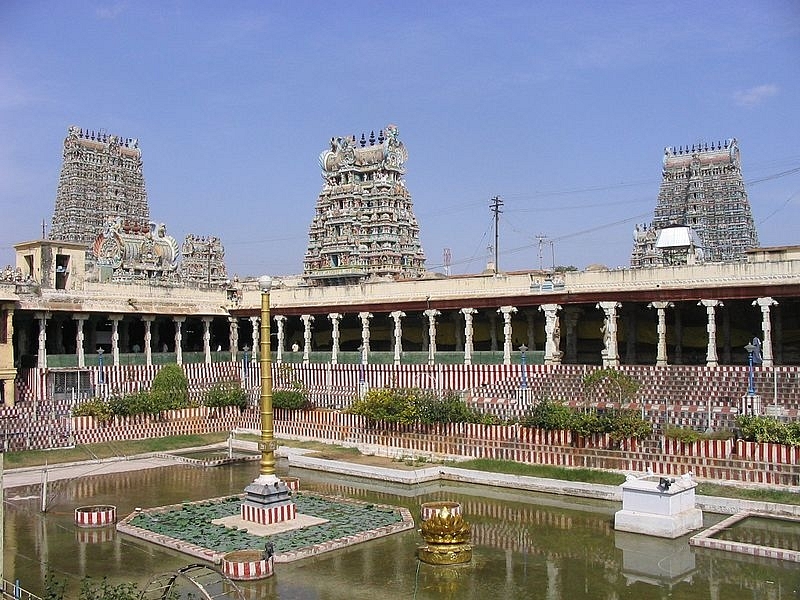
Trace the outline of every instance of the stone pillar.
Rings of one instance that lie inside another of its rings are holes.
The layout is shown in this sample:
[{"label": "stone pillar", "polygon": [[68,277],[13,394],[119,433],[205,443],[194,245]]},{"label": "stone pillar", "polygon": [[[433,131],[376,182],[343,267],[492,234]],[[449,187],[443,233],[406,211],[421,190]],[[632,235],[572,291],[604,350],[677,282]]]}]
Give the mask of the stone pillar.
[{"label": "stone pillar", "polygon": [[250,319],[252,326],[252,335],[251,333],[252,349],[250,362],[254,364],[258,361],[258,351],[260,347],[260,316],[251,316]]},{"label": "stone pillar", "polygon": [[580,308],[568,306],[564,308],[566,336],[566,347],[565,360],[569,363],[577,363],[577,323],[582,311]]},{"label": "stone pillar", "polygon": [[304,327],[304,334],[303,359],[303,364],[309,364],[310,360],[311,344],[311,339],[312,335],[311,330],[311,325],[314,320],[314,316],[307,314],[305,314],[300,317]]},{"label": "stone pillar", "polygon": [[229,323],[229,344],[232,362],[237,362],[238,352],[239,333],[238,318],[230,316],[228,317]]},{"label": "stone pillar", "polygon": [[718,359],[716,341],[716,328],[715,311],[718,306],[724,306],[722,302],[718,300],[699,300],[698,305],[705,306],[707,313],[707,326],[708,340],[706,362],[706,366],[713,367],[718,366],[719,362]]},{"label": "stone pillar", "polygon": [[123,316],[114,314],[115,315],[109,315],[109,320],[111,321],[112,329],[111,336],[112,364],[115,366],[119,366],[119,358],[120,354],[119,343],[120,338],[119,327],[120,322],[123,318]]},{"label": "stone pillar", "polygon": [[84,328],[88,315],[84,314],[75,314],[73,317],[76,322],[76,343],[77,365],[80,369],[85,367],[85,345],[84,347],[85,337]]},{"label": "stone pillar", "polygon": [[46,312],[36,313],[36,317],[39,322],[38,347],[37,362],[37,367],[43,369],[47,367],[46,346],[46,333],[47,321],[50,316],[50,314]]},{"label": "stone pillar", "polygon": [[361,350],[362,358],[362,363],[368,362],[368,358],[370,347],[370,320],[373,316],[373,314],[368,312],[360,312],[358,316],[362,324],[362,346]]},{"label": "stone pillar", "polygon": [[498,314],[502,314],[504,321],[504,328],[503,365],[511,365],[512,339],[512,332],[513,332],[511,320],[513,314],[517,312],[518,308],[511,306],[501,306],[497,311]]},{"label": "stone pillar", "polygon": [[340,336],[339,326],[342,315],[339,313],[330,313],[327,317],[331,320],[332,326],[332,351],[331,364],[338,364],[338,359]]},{"label": "stone pillar", "polygon": [[144,349],[146,365],[148,366],[152,365],[152,324],[155,320],[155,316],[149,315],[142,315],[142,319],[144,326]]},{"label": "stone pillar", "polygon": [[[13,349],[14,331],[13,318],[15,308],[9,307],[5,315],[6,320],[4,324],[6,333],[6,339],[12,353],[13,360]],[[15,392],[14,379],[8,380],[9,387],[7,389],[5,380],[0,380],[0,384],[3,385],[3,406],[12,407],[15,405]],[[2,519],[4,513],[0,507],[0,519]],[[3,562],[0,560],[0,569],[2,569]],[[0,534],[2,534],[2,528],[0,528]],[[20,347],[20,354],[23,353]],[[0,450],[5,450],[1,446]]]},{"label": "stone pillar", "polygon": [[464,315],[465,325],[464,334],[465,338],[464,351],[464,365],[472,365],[473,339],[473,315],[479,312],[473,308],[463,308],[459,311]]},{"label": "stone pillar", "polygon": [[666,325],[666,318],[665,309],[674,307],[673,302],[663,301],[656,301],[648,304],[648,308],[655,308],[657,311],[657,337],[658,335],[657,347],[656,366],[668,366],[666,334],[667,330]]},{"label": "stone pillar", "polygon": [[617,337],[617,309],[621,307],[621,303],[614,301],[605,301],[597,303],[596,307],[603,310],[605,317],[604,324],[602,328],[604,343],[604,348],[601,353],[603,358],[603,368],[616,368],[620,364],[618,352]]},{"label": "stone pillar", "polygon": [[394,323],[394,356],[393,361],[395,365],[400,365],[402,353],[402,324],[401,319],[407,315],[401,311],[395,311],[389,314]]},{"label": "stone pillar", "polygon": [[211,364],[211,349],[210,338],[211,340],[210,328],[212,317],[206,316],[202,316],[201,320],[203,324],[203,337],[204,359],[205,364]]},{"label": "stone pillar", "polygon": [[753,301],[751,305],[760,307],[762,314],[762,328],[763,336],[761,349],[762,355],[762,366],[767,367],[774,367],[772,335],[772,330],[770,312],[770,308],[779,303],[770,297],[761,297]]},{"label": "stone pillar", "polygon": [[428,329],[430,342],[429,345],[428,364],[432,366],[435,362],[436,344],[436,317],[442,313],[435,309],[426,309],[423,314],[428,318]]},{"label": "stone pillar", "polygon": [[182,326],[185,321],[186,317],[180,316],[174,316],[173,319],[175,326],[175,334],[174,341],[175,345],[176,361],[178,365],[182,364]]},{"label": "stone pillar", "polygon": [[562,308],[559,304],[543,304],[538,308],[545,313],[545,348],[544,363],[547,365],[560,364],[562,355],[560,348],[560,324],[557,312]]},{"label": "stone pillar", "polygon": [[278,364],[282,364],[282,355],[285,342],[285,324],[287,317],[280,315],[276,315],[272,318],[276,321],[277,335],[277,350],[275,359]]}]

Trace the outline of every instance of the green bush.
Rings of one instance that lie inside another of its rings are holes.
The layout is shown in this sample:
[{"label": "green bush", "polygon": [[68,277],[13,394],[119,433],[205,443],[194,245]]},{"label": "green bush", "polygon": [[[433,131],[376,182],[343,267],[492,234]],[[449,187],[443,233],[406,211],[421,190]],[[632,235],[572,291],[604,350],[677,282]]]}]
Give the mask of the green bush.
[{"label": "green bush", "polygon": [[247,394],[238,381],[222,381],[215,384],[207,390],[204,400],[204,404],[209,407],[216,407],[235,406],[243,411],[247,406]]},{"label": "green bush", "polygon": [[273,408],[280,408],[294,410],[300,410],[307,409],[311,407],[304,391],[296,388],[289,390],[279,390],[273,391],[272,398],[272,404]]},{"label": "green bush", "polygon": [[151,393],[153,401],[153,406],[157,408],[156,412],[164,410],[184,408],[189,405],[188,382],[187,378],[181,366],[177,364],[167,364],[162,367],[156,375],[151,386]]},{"label": "green bush", "polygon": [[594,409],[587,411],[573,411],[569,423],[569,429],[577,435],[587,437],[596,434],[608,433],[610,430],[609,420],[604,416],[599,415]]},{"label": "green bush", "polygon": [[538,402],[521,420],[521,425],[527,427],[548,430],[565,430],[570,428],[572,418],[573,410],[566,406],[558,402],[554,402],[546,398]]},{"label": "green bush", "polygon": [[776,443],[794,446],[800,446],[800,422],[796,421],[787,423],[783,423],[772,417],[742,415],[736,418],[736,425],[745,440],[763,443]]},{"label": "green bush", "polygon": [[607,417],[610,423],[610,434],[612,438],[616,440],[629,439],[644,439],[652,435],[653,428],[650,422],[641,418],[640,414],[632,410],[617,410],[608,412]]},{"label": "green bush", "polygon": [[652,425],[647,421],[642,419],[635,411],[627,410],[609,410],[601,413],[593,409],[587,410],[576,410],[558,402],[542,399],[521,421],[522,426],[547,430],[569,430],[580,436],[588,436],[609,433],[614,440],[629,439],[644,439],[652,434]]},{"label": "green bush", "polygon": [[456,393],[450,393],[442,397],[431,391],[426,391],[415,388],[373,388],[368,391],[362,399],[356,400],[350,410],[351,413],[362,415],[373,421],[395,422],[403,424],[421,423],[425,424],[467,422],[497,422],[496,418],[490,416],[486,417],[469,408]]},{"label": "green bush", "polygon": [[690,428],[674,427],[665,427],[663,433],[666,438],[673,439],[686,443],[690,443],[702,440],[725,439],[730,439],[734,434],[728,430],[722,430],[710,432],[701,432]]},{"label": "green bush", "polygon": [[441,423],[480,422],[483,417],[475,411],[468,407],[457,393],[451,392],[442,397],[430,392],[423,392],[417,398],[415,403],[419,421],[426,424]]},{"label": "green bush", "polygon": [[155,414],[160,412],[153,394],[150,392],[143,391],[123,396],[113,397],[109,399],[109,405],[113,414],[121,416],[127,416],[141,414]]},{"label": "green bush", "polygon": [[75,406],[72,411],[73,416],[91,416],[101,421],[106,421],[110,419],[113,414],[108,402],[99,398],[94,398],[85,401]]}]

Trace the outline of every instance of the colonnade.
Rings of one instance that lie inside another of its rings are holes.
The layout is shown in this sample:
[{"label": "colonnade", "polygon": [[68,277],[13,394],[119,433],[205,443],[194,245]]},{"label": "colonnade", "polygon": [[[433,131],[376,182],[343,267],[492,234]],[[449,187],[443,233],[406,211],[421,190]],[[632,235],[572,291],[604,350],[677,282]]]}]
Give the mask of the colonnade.
[{"label": "colonnade", "polygon": [[[522,311],[518,306],[504,305],[494,309],[478,309],[466,307],[452,311],[448,316],[459,325],[455,328],[458,351],[463,351],[463,364],[472,365],[475,348],[475,316],[480,312],[488,319],[491,348],[502,349],[502,362],[509,365],[512,359],[514,322],[523,316],[526,322],[525,344],[533,350],[535,312],[526,307]],[[566,362],[575,363],[578,352],[578,324],[588,305],[565,305],[548,303],[537,306],[544,318],[544,363],[550,365]],[[618,367],[621,363],[619,340],[619,319],[622,302],[605,300],[595,303],[595,309],[602,311],[602,347],[600,353],[603,367]],[[237,360],[238,349],[251,350],[250,361],[258,360],[260,316],[249,316],[251,338],[248,343],[240,339],[240,317],[228,316],[228,344],[232,360]],[[759,297],[750,303],[761,312],[761,357],[763,366],[773,366],[774,360],[771,309],[778,304],[772,297]],[[717,313],[724,303],[717,299],[701,299],[697,304],[705,309],[707,342],[705,356],[706,366],[719,365],[717,334]],[[655,311],[657,341],[655,362],[659,367],[668,365],[667,338],[667,315],[676,304],[669,301],[654,301],[646,305]],[[430,308],[421,312],[424,325],[421,332],[430,365],[434,363],[437,351],[437,338],[443,317],[442,311]],[[394,364],[400,364],[403,354],[403,327],[407,312],[396,310],[386,314],[391,321],[391,350]],[[302,328],[302,349],[294,341],[292,352],[302,352],[302,362],[307,363],[311,361],[314,323],[321,315],[303,314],[298,317]],[[331,311],[324,316],[331,325],[330,361],[337,365],[341,352],[341,324],[345,314]],[[77,367],[86,367],[86,324],[90,314],[76,312],[72,317],[76,325]],[[363,311],[356,314],[360,326],[360,353],[362,361],[367,362],[371,351],[370,342],[373,313]],[[47,366],[46,340],[48,319],[52,317],[51,313],[39,312],[35,316],[39,323],[37,364],[41,369]],[[287,348],[287,316],[276,313],[273,317],[276,326],[277,350],[273,357],[276,362],[283,362]],[[107,316],[111,324],[110,343],[111,349],[110,364],[118,365],[120,360],[120,328],[124,315],[112,314]],[[158,315],[139,315],[144,328],[144,355],[146,364],[152,364],[154,347],[153,324]],[[189,316],[171,316],[174,329],[174,350],[178,364],[183,362],[183,327]],[[211,334],[212,316],[195,316],[203,323],[202,342],[204,361],[212,362]],[[636,319],[627,326],[628,352],[635,343]],[[681,321],[676,313],[675,326],[680,336]],[[502,339],[498,339],[498,323],[502,318]],[[680,347],[678,343],[674,349],[675,358],[679,358]],[[562,319],[564,328],[562,341]]]}]

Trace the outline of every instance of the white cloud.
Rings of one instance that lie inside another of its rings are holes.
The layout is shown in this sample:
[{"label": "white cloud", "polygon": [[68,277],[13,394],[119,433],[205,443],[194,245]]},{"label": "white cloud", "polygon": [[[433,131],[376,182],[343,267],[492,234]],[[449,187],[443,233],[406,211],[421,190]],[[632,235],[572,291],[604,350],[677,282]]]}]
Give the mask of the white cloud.
[{"label": "white cloud", "polygon": [[128,9],[126,2],[112,2],[98,7],[95,12],[96,16],[100,19],[104,19],[111,20],[115,19]]},{"label": "white cloud", "polygon": [[771,84],[765,84],[744,90],[739,90],[734,93],[734,100],[738,105],[748,107],[756,106],[762,103],[768,98],[777,95],[778,91],[778,86]]}]

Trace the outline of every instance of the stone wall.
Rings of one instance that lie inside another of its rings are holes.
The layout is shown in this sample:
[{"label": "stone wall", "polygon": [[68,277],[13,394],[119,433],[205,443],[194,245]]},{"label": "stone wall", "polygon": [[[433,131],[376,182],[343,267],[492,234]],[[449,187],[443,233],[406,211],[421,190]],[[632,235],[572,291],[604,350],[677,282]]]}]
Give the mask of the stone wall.
[{"label": "stone wall", "polygon": [[[608,434],[584,438],[567,431],[544,431],[513,425],[450,424],[405,426],[394,424],[370,424],[360,416],[328,410],[293,411],[275,410],[274,432],[277,438],[320,441],[357,447],[363,450],[400,458],[425,456],[441,459],[479,458],[509,460],[522,463],[610,470],[639,473],[651,470],[657,474],[679,476],[691,471],[698,479],[726,480],[775,485],[800,486],[800,448],[729,440],[712,440],[684,443],[659,436],[642,442],[634,440],[613,441]],[[235,430],[260,431],[259,413],[254,407],[242,413],[236,409],[211,409],[201,408],[171,411],[157,417],[120,417],[101,423],[90,417],[73,418],[75,443],[89,443]]]}]

